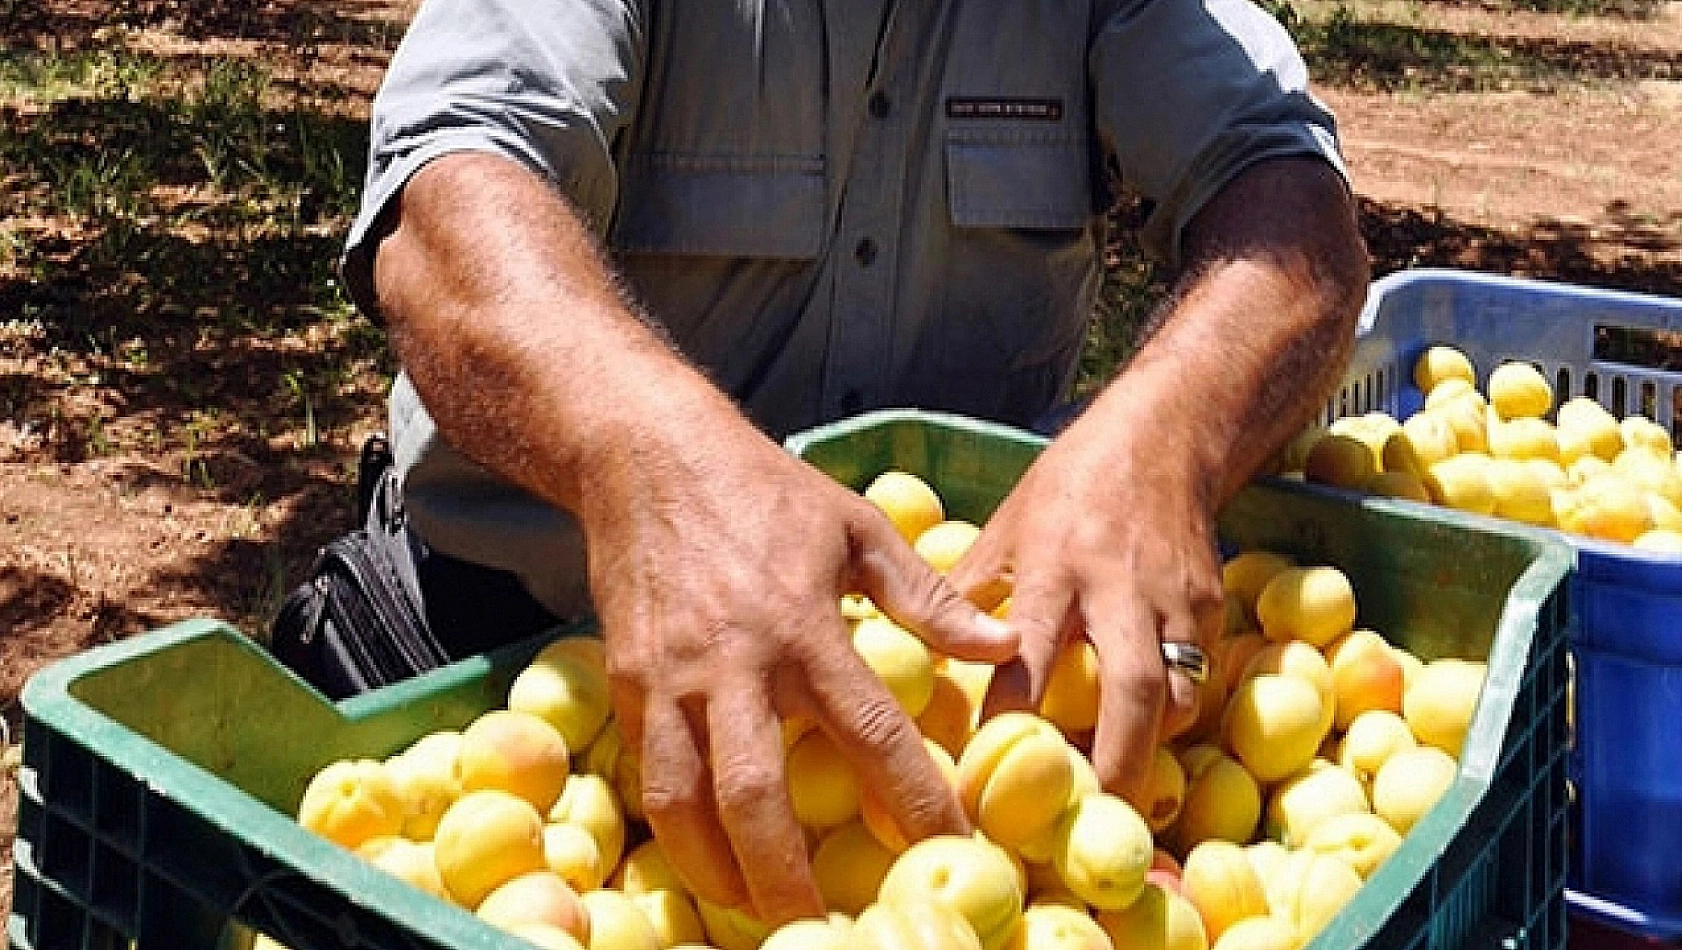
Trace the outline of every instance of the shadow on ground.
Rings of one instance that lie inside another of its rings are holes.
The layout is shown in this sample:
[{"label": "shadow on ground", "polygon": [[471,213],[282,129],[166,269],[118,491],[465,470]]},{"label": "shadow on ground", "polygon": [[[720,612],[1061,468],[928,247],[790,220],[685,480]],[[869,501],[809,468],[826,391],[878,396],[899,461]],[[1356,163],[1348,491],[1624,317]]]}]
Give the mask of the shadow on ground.
[{"label": "shadow on ground", "polygon": [[1595,287],[1645,292],[1682,298],[1682,220],[1682,213],[1663,223],[1630,215],[1627,206],[1615,205],[1606,210],[1607,223],[1594,225],[1546,220],[1512,231],[1463,223],[1437,211],[1361,199],[1361,226],[1372,256],[1375,276],[1411,267],[1442,266],[1571,282]]},{"label": "shadow on ground", "polygon": [[49,45],[57,49],[78,49],[99,44],[101,31],[115,27],[168,27],[172,32],[197,41],[219,38],[282,43],[300,49],[327,43],[389,48],[403,31],[404,21],[391,17],[390,4],[371,0],[292,0],[286,3],[252,3],[241,0],[96,0],[75,4],[42,4],[34,0],[0,0],[0,47],[25,48]]},{"label": "shadow on ground", "polygon": [[1293,34],[1313,68],[1316,82],[1364,90],[1445,93],[1521,89],[1548,90],[1567,83],[1682,79],[1682,60],[1672,50],[1643,48],[1623,43],[1582,41],[1558,37],[1491,36],[1356,19],[1347,7],[1338,7],[1326,20],[1303,19],[1288,0],[1275,0],[1269,6]]}]

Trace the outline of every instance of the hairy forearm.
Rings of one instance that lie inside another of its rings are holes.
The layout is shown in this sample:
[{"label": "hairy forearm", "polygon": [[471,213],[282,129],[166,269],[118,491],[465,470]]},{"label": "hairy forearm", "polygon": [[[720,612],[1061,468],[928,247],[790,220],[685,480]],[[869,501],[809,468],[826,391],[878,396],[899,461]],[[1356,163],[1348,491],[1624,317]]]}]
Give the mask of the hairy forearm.
[{"label": "hairy forearm", "polygon": [[613,452],[635,451],[636,435],[661,418],[688,418],[732,411],[727,400],[682,360],[634,310],[613,280],[592,236],[570,206],[535,175],[510,161],[489,155],[465,154],[442,157],[415,175],[402,194],[390,232],[379,246],[374,267],[375,288],[398,355],[443,434],[467,456],[541,496],[575,511]]},{"label": "hairy forearm", "polygon": [[1127,423],[1121,429],[1145,432],[1164,442],[1152,456],[1153,463],[1170,468],[1162,474],[1205,479],[1196,489],[1212,507],[1224,501],[1311,418],[1339,380],[1353,340],[1353,328],[1366,289],[1368,268],[1351,201],[1332,169],[1312,158],[1263,162],[1244,173],[1203,209],[1187,231],[1187,267],[1157,330],[1093,408]]}]

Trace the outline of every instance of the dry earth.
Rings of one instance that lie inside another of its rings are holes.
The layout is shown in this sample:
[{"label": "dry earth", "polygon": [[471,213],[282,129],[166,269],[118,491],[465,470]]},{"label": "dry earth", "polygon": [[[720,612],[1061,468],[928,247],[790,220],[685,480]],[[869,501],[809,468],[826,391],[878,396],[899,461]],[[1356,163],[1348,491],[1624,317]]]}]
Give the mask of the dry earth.
[{"label": "dry earth", "polygon": [[[142,368],[112,353],[63,348],[5,309],[55,278],[0,269],[0,470],[0,720],[16,729],[20,687],[42,665],[90,646],[193,616],[219,617],[256,631],[321,542],[348,527],[352,460],[363,435],[379,425],[380,386],[389,367],[363,327],[329,321],[297,334],[236,338],[187,332],[163,336]],[[1463,90],[1428,69],[1379,85],[1356,77],[1321,87],[1336,112],[1378,271],[1420,264],[1444,264],[1682,295],[1682,3],[1671,2],[1644,19],[1578,17],[1426,3],[1374,7],[1384,18],[1429,36],[1473,37],[1504,56],[1553,61],[1567,76]],[[231,16],[221,5],[153,0],[123,28],[124,43],[168,57],[257,57],[275,71],[280,86],[315,84],[352,120],[359,118],[412,2],[272,0]],[[85,26],[109,17],[109,2],[49,2],[34,35],[0,34],[0,57],[49,35],[99,41]],[[314,352],[334,352],[349,369],[304,405],[277,392],[276,378]],[[0,913],[8,905],[14,794],[0,776]],[[300,39],[295,20],[306,13],[316,25]],[[16,184],[0,165],[0,196]],[[27,121],[16,109],[0,119]]]}]

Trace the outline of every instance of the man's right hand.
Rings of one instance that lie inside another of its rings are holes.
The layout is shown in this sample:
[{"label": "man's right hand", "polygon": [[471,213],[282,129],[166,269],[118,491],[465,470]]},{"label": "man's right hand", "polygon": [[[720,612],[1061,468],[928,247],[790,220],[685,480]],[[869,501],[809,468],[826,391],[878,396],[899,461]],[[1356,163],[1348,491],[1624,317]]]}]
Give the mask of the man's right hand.
[{"label": "man's right hand", "polygon": [[633,313],[576,213],[542,181],[510,160],[463,153],[434,160],[406,185],[375,257],[375,287],[400,358],[442,434],[474,461],[580,517],[589,548],[591,587],[607,644],[620,725],[641,755],[645,810],[674,867],[700,897],[747,908],[771,923],[823,912],[786,789],[780,720],[800,714],[828,733],[869,785],[882,790],[904,832],[914,838],[965,827],[964,817],[910,722],[854,651],[840,609],[841,594],[859,590],[943,654],[999,662],[1014,654],[1015,635],[965,601],[914,553],[877,509],[771,442]]},{"label": "man's right hand", "polygon": [[1014,642],[1004,625],[980,613],[923,563],[876,508],[741,425],[699,434],[685,426],[686,444],[617,450],[605,483],[593,483],[580,510],[590,544],[592,586],[607,639],[615,705],[627,742],[642,752],[643,810],[668,857],[697,893],[714,901],[750,907],[768,922],[824,913],[786,788],[781,721],[797,716],[823,730],[851,762],[862,784],[879,791],[910,839],[967,829],[963,812],[925,750],[916,728],[854,650],[838,605],[842,592],[860,591],[942,653],[999,662],[1011,654]]}]

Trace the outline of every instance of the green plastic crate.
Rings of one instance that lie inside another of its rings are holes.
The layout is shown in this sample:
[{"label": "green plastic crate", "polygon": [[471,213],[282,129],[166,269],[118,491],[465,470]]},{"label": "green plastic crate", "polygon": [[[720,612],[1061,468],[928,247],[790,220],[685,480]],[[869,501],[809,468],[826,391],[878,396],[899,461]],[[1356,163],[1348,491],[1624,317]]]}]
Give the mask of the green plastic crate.
[{"label": "green plastic crate", "polygon": [[[459,726],[503,701],[510,678],[539,646],[534,640],[338,704],[330,703],[272,661],[262,649],[221,623],[194,621],[87,652],[42,671],[25,686],[25,750],[10,941],[17,950],[186,950],[228,946],[246,926],[269,933],[297,949],[494,950],[512,941],[468,914],[376,871],[351,854],[302,830],[289,818],[310,775],[337,757],[389,755],[428,731]],[[1232,544],[1269,546],[1350,571],[1361,595],[1362,620],[1428,656],[1449,653],[1488,656],[1491,671],[1456,784],[1313,947],[1560,947],[1564,940],[1564,628],[1561,583],[1571,564],[1568,550],[1535,538],[1475,529],[1453,517],[1260,486],[1246,490],[1222,515],[1222,536]],[[930,413],[889,411],[791,438],[789,448],[855,488],[889,465],[928,477],[959,516],[982,519],[1039,451],[1041,441],[1011,429]]]}]

